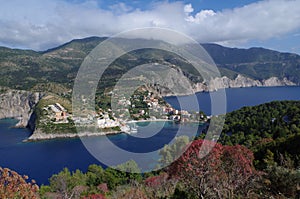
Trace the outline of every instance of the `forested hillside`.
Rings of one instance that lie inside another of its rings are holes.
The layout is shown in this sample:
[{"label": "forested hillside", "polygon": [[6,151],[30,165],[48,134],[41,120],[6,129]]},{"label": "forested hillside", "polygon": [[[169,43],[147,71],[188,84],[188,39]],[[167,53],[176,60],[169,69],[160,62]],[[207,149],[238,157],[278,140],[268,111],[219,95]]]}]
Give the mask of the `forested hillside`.
[{"label": "forested hillside", "polygon": [[[11,49],[3,47],[0,48],[0,74],[2,77],[0,81],[0,86],[5,86],[20,89],[31,89],[45,83],[57,83],[67,88],[71,88],[79,68],[83,60],[93,48],[106,38],[91,37],[91,38],[80,39],[74,40],[52,49],[40,52],[25,50]],[[285,53],[278,52],[261,48],[241,49],[233,48],[229,48],[213,44],[203,44],[203,46],[215,61],[223,76],[233,79],[239,74],[257,80],[263,80],[272,77],[277,77],[280,79],[286,78],[290,81],[299,84],[300,82],[300,56],[295,54]],[[137,65],[156,62],[166,64],[175,65],[180,68],[189,79],[194,82],[200,82],[201,78],[187,61],[175,55],[160,50],[147,49],[135,51],[128,54],[115,61],[106,73],[104,83],[114,81],[126,71]],[[103,86],[111,86],[110,82],[109,84]]]}]

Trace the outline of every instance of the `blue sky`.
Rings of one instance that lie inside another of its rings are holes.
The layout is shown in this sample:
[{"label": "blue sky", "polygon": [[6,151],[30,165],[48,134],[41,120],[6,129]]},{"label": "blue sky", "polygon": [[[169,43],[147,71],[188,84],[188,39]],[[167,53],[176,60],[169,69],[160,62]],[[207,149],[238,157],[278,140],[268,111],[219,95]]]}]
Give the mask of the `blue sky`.
[{"label": "blue sky", "polygon": [[200,0],[180,1],[172,0],[166,1],[148,0],[144,1],[138,0],[44,0],[27,0],[25,5],[23,0],[1,1],[0,14],[0,45],[9,47],[42,50],[51,48],[76,38],[82,38],[92,36],[108,36],[131,29],[147,27],[159,27],[173,29],[190,36],[200,42],[212,42],[227,46],[247,48],[255,46],[263,47],[286,52],[292,52],[300,54],[300,0]]},{"label": "blue sky", "polygon": [[[220,11],[224,9],[229,9],[237,7],[239,7],[255,2],[257,2],[257,0],[190,0],[188,1],[184,0],[183,2],[186,4],[190,4],[190,3],[194,6],[196,10],[200,11],[202,9],[212,9],[218,11]],[[101,1],[99,0],[99,5],[103,6],[107,6],[107,8],[112,5],[117,4],[122,2],[123,3],[127,5],[145,10],[150,9],[153,4],[158,3],[163,1],[135,0],[125,0],[121,1],[117,0],[105,1]],[[81,1],[72,1],[72,0],[69,2],[83,2]],[[176,0],[171,0],[168,2],[176,2]]]}]

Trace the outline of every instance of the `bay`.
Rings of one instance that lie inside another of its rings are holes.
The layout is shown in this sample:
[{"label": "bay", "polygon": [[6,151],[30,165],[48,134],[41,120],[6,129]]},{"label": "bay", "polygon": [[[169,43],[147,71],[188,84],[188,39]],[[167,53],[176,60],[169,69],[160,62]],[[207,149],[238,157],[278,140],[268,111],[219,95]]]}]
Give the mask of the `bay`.
[{"label": "bay", "polygon": [[[62,170],[65,166],[72,171],[79,169],[85,172],[90,164],[100,164],[106,167],[92,156],[87,150],[79,138],[69,139],[52,140],[26,143],[22,142],[25,139],[32,133],[25,129],[10,128],[16,124],[17,120],[11,119],[4,119],[0,121],[0,167],[7,167],[16,171],[21,174],[26,174],[31,178],[36,180],[38,184],[48,184],[48,178]],[[262,88],[255,87],[251,88],[226,89],[227,108],[227,112],[233,111],[245,106],[251,106],[275,100],[300,100],[300,87],[272,87]],[[173,123],[166,123],[164,127],[159,134],[148,137],[152,133],[139,127],[137,135],[130,136],[123,134],[108,136],[112,143],[119,147],[135,153],[142,153],[157,149],[168,143],[177,133],[180,126],[186,132],[195,130],[188,124],[184,125],[183,127]],[[196,93],[199,103],[200,109],[209,115],[211,114],[210,107],[210,93]],[[184,109],[197,110],[197,104],[190,103],[190,96],[181,96],[181,100],[185,100],[187,105]],[[176,97],[167,97],[166,100],[176,108],[180,109]],[[97,141],[101,142],[104,138],[99,137],[95,138],[91,137],[86,140],[92,143]],[[157,159],[158,155],[149,158]],[[195,132],[190,132],[190,135],[193,136]],[[218,91],[213,94],[218,96]],[[202,130],[200,125],[198,130]],[[158,121],[157,126],[161,125]],[[141,123],[141,126],[146,125]],[[107,151],[111,150],[108,147]]]},{"label": "bay", "polygon": [[[245,106],[253,106],[272,101],[279,100],[300,100],[300,86],[285,86],[283,87],[261,87],[239,88],[231,88],[225,89],[226,93],[225,103],[227,110],[226,112],[231,112],[235,110],[239,109]],[[180,100],[184,106],[184,110],[197,110],[199,109],[203,111],[208,115],[211,115],[211,95],[216,98],[221,97],[222,96],[220,90],[215,92],[200,92],[195,94],[198,100],[198,104],[196,103],[190,103],[192,100],[192,96],[182,96],[176,97],[174,96],[165,98],[167,102],[171,104],[175,109],[182,110],[178,102]]]}]

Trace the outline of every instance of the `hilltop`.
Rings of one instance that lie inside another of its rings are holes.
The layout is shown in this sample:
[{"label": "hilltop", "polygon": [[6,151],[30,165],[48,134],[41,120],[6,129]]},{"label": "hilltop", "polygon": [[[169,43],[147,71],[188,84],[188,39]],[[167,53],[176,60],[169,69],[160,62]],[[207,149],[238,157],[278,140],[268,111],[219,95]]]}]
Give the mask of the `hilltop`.
[{"label": "hilltop", "polygon": [[[76,39],[55,48],[40,52],[29,50],[12,49],[3,47],[0,48],[0,74],[2,77],[0,81],[0,86],[10,87],[16,89],[41,91],[45,89],[45,84],[51,84],[63,89],[71,89],[78,70],[83,60],[93,48],[106,38],[93,37],[82,39]],[[300,55],[289,53],[283,53],[271,50],[260,48],[241,49],[235,48],[230,48],[214,44],[203,44],[203,46],[211,56],[220,70],[222,77],[211,82],[213,88],[211,90],[224,87],[270,86],[287,85],[299,85],[300,81],[300,73],[298,72],[300,67]],[[187,61],[175,55],[160,50],[148,49],[144,49],[128,53],[121,57],[114,62],[105,73],[105,77],[99,86],[104,88],[113,86],[114,82],[125,72],[137,65],[148,63],[160,63],[174,66],[193,82],[195,91],[209,90],[202,81],[193,68]],[[55,91],[55,87],[51,92]]]}]

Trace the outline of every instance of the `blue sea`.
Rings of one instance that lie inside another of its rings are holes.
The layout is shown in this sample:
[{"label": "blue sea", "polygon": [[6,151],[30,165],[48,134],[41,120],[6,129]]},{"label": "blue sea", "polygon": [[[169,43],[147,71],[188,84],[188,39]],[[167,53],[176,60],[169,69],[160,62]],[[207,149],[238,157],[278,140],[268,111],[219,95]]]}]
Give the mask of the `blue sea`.
[{"label": "blue sea", "polygon": [[[272,101],[277,100],[300,100],[300,86],[288,86],[286,87],[261,87],[239,88],[233,88],[225,89],[225,97],[226,112],[230,112],[241,108],[245,106],[253,106]],[[190,96],[168,97],[166,99],[173,107],[177,109],[181,109],[178,102],[179,100],[186,110],[197,110],[199,109],[203,111],[208,115],[212,115],[211,108],[211,96],[217,99],[222,99],[223,94],[222,91],[218,91],[214,92],[203,92],[195,93],[199,103],[191,103],[194,97]],[[220,100],[220,104],[224,102]]]},{"label": "blue sea", "polygon": [[[11,128],[18,122],[13,119],[4,119],[0,121],[0,166],[10,168],[21,174],[26,174],[31,178],[36,180],[38,184],[48,184],[48,178],[66,167],[73,171],[79,169],[85,172],[89,164],[102,164],[104,168],[106,166],[101,163],[88,152],[81,140],[77,138],[71,139],[63,139],[24,143],[22,141],[30,136],[31,132],[25,129]],[[93,143],[102,144],[102,153],[117,162],[118,158],[109,153],[110,148],[105,149],[105,144],[104,140],[109,140],[118,147],[134,153],[144,153],[156,150],[169,143],[172,138],[178,133],[178,128],[185,132],[190,132],[190,136],[194,136],[195,130],[200,131],[202,127],[196,127],[191,124],[187,124],[181,125],[168,122],[163,124],[163,128],[156,135],[152,135],[148,128],[142,128],[148,123],[141,123],[136,135],[130,135],[122,134],[105,137],[90,137],[84,139],[84,143],[93,145]],[[226,89],[227,112],[239,109],[244,106],[251,106],[275,100],[300,100],[300,87],[276,87],[260,88],[255,87],[251,88]],[[200,109],[209,115],[211,114],[210,107],[210,97],[209,93],[197,93]],[[196,110],[198,105],[189,102],[189,96],[184,96],[179,98],[189,104],[185,109]],[[166,100],[180,110],[176,97],[167,97]],[[157,153],[146,158],[142,161],[149,161],[149,167],[151,167],[151,158],[155,160],[159,158]],[[152,129],[160,128],[162,124],[159,122],[152,124]],[[214,95],[219,95],[216,91]]]}]

